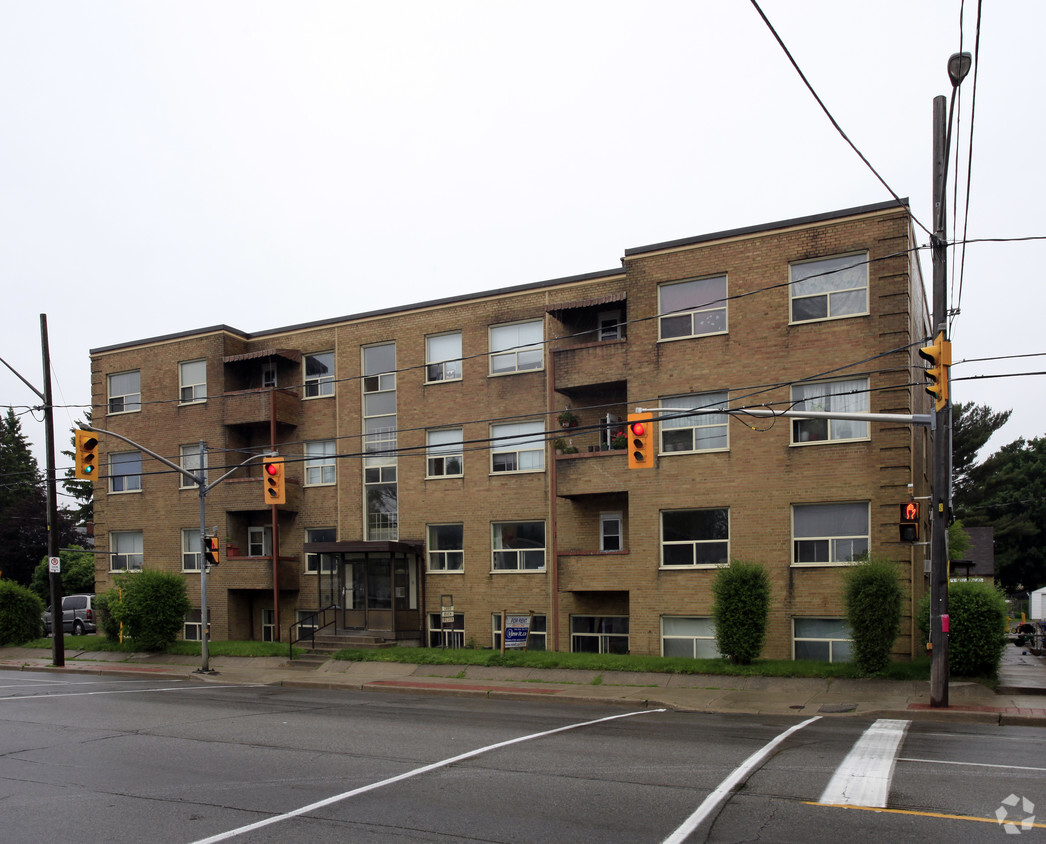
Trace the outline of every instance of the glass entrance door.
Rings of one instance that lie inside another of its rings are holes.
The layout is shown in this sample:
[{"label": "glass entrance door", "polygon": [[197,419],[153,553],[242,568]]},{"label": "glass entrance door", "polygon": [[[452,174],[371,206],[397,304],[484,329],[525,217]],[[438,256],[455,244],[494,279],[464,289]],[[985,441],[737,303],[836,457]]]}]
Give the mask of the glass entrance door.
[{"label": "glass entrance door", "polygon": [[363,557],[344,563],[344,627],[351,629],[393,630],[392,577],[392,561],[386,557],[378,558]]}]

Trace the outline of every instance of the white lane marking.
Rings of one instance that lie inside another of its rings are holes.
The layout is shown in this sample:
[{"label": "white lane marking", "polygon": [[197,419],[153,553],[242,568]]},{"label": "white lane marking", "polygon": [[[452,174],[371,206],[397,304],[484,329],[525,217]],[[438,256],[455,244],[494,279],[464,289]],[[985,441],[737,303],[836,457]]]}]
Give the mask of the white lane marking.
[{"label": "white lane marking", "polygon": [[915,763],[923,763],[933,765],[948,765],[995,768],[1018,771],[1022,770],[1044,772],[1046,768],[1041,767],[973,762],[949,760],[936,760],[908,757],[898,757],[897,761],[901,761]]},{"label": "white lane marking", "polygon": [[825,804],[861,806],[875,808],[886,808],[898,750],[911,721],[905,720],[879,719],[863,734],[837,769],[818,802]]},{"label": "white lane marking", "polygon": [[275,816],[194,842],[194,844],[213,844],[331,805],[349,798],[412,778],[501,748],[567,731],[643,714],[658,713],[668,711],[662,708],[624,713],[569,725],[500,742],[420,767],[393,777],[321,800],[280,815]]},{"label": "white lane marking", "polygon": [[662,842],[662,844],[679,844],[684,841],[736,788],[776,747],[794,733],[821,718],[821,716],[815,716],[793,726],[779,735],[758,751],[754,753],[729,775],[714,791],[710,793],[690,817]]},{"label": "white lane marking", "polygon": [[188,685],[177,687],[155,688],[142,688],[122,690],[76,692],[49,694],[0,696],[0,702],[16,700],[43,700],[66,697],[83,696],[93,696],[127,694],[139,694],[149,692],[167,692],[192,690],[246,688],[260,688],[265,684],[249,684],[217,685],[206,684],[208,685]]}]

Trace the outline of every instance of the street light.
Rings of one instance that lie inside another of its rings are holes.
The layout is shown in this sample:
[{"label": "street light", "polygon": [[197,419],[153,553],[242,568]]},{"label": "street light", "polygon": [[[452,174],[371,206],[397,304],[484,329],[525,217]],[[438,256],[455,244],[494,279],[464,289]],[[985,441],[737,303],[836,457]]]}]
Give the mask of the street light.
[{"label": "street light", "polygon": [[950,80],[953,88],[957,88],[965,78],[969,72],[972,66],[972,55],[968,52],[954,53],[949,58],[947,67]]}]

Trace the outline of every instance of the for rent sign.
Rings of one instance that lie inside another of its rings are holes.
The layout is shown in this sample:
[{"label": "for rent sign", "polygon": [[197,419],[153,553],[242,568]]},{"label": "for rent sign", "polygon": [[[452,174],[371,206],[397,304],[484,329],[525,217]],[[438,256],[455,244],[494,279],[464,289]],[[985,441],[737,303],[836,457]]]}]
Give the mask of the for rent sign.
[{"label": "for rent sign", "polygon": [[504,649],[513,649],[526,648],[531,624],[531,614],[513,614],[505,613],[503,617],[504,621]]}]

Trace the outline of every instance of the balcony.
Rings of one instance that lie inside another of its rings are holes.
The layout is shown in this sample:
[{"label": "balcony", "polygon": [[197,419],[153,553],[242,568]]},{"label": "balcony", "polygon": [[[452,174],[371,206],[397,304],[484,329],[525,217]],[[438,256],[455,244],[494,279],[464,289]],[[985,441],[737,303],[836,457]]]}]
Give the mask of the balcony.
[{"label": "balcony", "polygon": [[555,374],[555,391],[568,393],[581,388],[626,381],[627,376],[627,344],[625,340],[609,340],[611,341],[593,342],[553,351]]},{"label": "balcony", "polygon": [[227,393],[224,397],[225,403],[223,424],[228,425],[256,425],[269,424],[272,410],[277,424],[289,426],[299,426],[302,417],[301,399],[297,392],[283,389],[271,390],[266,389]]},{"label": "balcony", "polygon": [[633,562],[630,554],[626,551],[621,552],[560,554],[559,559],[559,587],[561,591],[572,592],[595,591],[616,591],[627,590],[630,577],[630,566]]},{"label": "balcony", "polygon": [[[273,569],[271,556],[240,556],[227,554],[218,568],[210,570],[217,586],[228,589],[273,590]],[[280,590],[296,591],[300,590],[301,566],[299,556],[281,556],[278,565],[278,586]]]},{"label": "balcony", "polygon": [[[264,491],[261,477],[227,478],[208,495],[208,500],[213,502],[215,507],[228,512],[254,512],[269,511],[270,505],[264,499]],[[281,512],[298,512],[301,506],[302,494],[300,482],[296,479],[288,478],[285,483],[286,503],[278,506]]]},{"label": "balcony", "polygon": [[[555,456],[557,496],[567,498],[623,492],[628,490],[630,479],[626,450],[598,450],[601,446],[594,444],[586,446],[583,437],[572,437],[575,446],[580,449],[577,453],[559,454]],[[593,434],[591,442],[596,443],[598,439]]]}]

